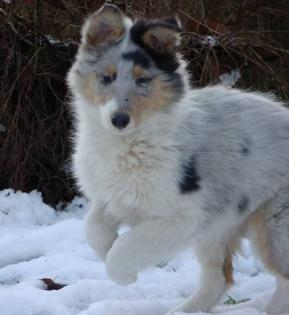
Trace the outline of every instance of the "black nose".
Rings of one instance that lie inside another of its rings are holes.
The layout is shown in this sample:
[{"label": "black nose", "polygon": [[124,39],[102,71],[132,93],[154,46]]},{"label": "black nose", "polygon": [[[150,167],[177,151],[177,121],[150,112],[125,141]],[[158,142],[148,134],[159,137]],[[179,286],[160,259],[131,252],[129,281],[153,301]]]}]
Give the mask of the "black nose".
[{"label": "black nose", "polygon": [[118,112],[113,115],[111,121],[114,126],[119,129],[121,129],[125,128],[128,124],[130,120],[130,118],[128,114],[124,112]]}]

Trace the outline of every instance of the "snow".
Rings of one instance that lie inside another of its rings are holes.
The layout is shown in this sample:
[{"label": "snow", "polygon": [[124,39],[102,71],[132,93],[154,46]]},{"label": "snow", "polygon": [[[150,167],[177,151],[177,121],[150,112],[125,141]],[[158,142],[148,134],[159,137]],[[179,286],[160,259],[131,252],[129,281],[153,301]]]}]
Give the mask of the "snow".
[{"label": "snow", "polygon": [[67,46],[72,43],[71,42],[70,40],[60,40],[55,38],[51,35],[46,35],[46,39],[51,43],[49,44],[56,45]]},{"label": "snow", "polygon": [[206,36],[204,36],[201,41],[202,44],[207,46],[212,47],[216,46],[218,43],[216,38],[210,35]]},{"label": "snow", "polygon": [[221,84],[227,87],[233,87],[236,83],[241,77],[240,71],[237,69],[235,70],[233,70],[228,73],[225,73],[219,76],[219,81],[220,79]]},{"label": "snow", "polygon": [[[141,273],[137,282],[126,287],[120,287],[109,280],[106,273],[105,266],[88,246],[84,236],[84,230],[83,219],[90,204],[82,198],[77,198],[61,212],[57,211],[43,203],[40,192],[33,191],[29,194],[10,190],[0,191],[0,315],[149,315],[163,315],[191,294],[198,284],[199,270],[198,264],[190,251],[184,252],[166,265],[155,267]],[[213,309],[213,313],[228,315],[257,315],[264,314],[264,308],[270,297],[275,286],[273,277],[264,272],[259,261],[253,257],[249,242],[244,239],[243,246],[243,256],[237,256],[234,262],[236,284],[227,293],[219,304]],[[67,285],[61,289],[48,292],[42,278],[48,278],[57,283]],[[226,305],[229,296],[238,301],[245,299],[250,300],[234,305]]]}]

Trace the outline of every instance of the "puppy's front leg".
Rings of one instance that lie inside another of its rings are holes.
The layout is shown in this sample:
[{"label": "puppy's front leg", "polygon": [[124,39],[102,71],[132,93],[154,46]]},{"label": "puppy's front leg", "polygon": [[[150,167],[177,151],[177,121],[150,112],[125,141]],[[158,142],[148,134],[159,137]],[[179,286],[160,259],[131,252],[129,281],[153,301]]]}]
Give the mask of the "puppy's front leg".
[{"label": "puppy's front leg", "polygon": [[196,247],[196,251],[197,257],[201,268],[200,283],[196,292],[182,305],[168,314],[173,314],[176,312],[192,313],[201,312],[208,312],[212,306],[216,304],[233,280],[232,275],[232,270],[231,253],[225,249],[227,245],[220,241],[214,240],[209,242],[205,242]]},{"label": "puppy's front leg", "polygon": [[86,219],[86,238],[89,244],[94,250],[101,260],[105,261],[107,253],[111,248],[113,243],[117,237],[117,231],[118,225],[113,219],[109,217],[102,211],[94,207],[89,213]]},{"label": "puppy's front leg", "polygon": [[143,222],[133,228],[128,232],[117,239],[108,253],[106,263],[108,272],[112,280],[121,285],[127,285],[135,281],[136,281],[138,272],[150,266],[154,266],[161,262],[165,261],[171,257],[177,252],[188,245],[192,237],[191,230],[186,225],[189,220],[183,219],[161,219],[157,218],[152,220]]}]

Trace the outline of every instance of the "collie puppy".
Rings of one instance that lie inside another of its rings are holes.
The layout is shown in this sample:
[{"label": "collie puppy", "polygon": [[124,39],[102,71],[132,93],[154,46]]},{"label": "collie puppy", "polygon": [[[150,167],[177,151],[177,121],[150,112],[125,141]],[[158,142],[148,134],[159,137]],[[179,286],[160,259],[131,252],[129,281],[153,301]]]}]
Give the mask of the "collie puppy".
[{"label": "collie puppy", "polygon": [[[124,16],[116,6],[107,4],[88,18],[82,29],[82,38],[76,59],[68,75],[68,83],[73,95],[72,105],[76,120],[75,144],[73,158],[74,171],[81,189],[92,205],[86,221],[87,240],[100,258],[104,260],[110,277],[116,284],[127,285],[136,281],[138,273],[144,269],[170,259],[178,252],[189,247],[193,248],[200,264],[201,272],[199,287],[186,303],[172,311],[190,312],[207,311],[216,304],[228,287],[233,283],[232,268],[232,257],[242,236],[248,237],[267,268],[275,275],[277,287],[267,310],[270,314],[289,313],[289,111],[272,97],[217,86],[195,89],[189,87],[186,65],[177,51],[180,40],[181,24],[175,17],[156,20],[132,20]],[[119,236],[118,227],[124,224],[130,226],[130,230]]]}]

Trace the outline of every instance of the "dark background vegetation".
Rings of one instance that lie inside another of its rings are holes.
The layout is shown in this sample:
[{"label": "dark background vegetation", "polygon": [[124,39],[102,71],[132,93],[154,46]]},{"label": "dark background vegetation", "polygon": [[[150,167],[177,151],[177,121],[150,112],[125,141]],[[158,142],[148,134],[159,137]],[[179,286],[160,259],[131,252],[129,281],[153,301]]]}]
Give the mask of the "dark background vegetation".
[{"label": "dark background vegetation", "polygon": [[[78,44],[80,27],[86,15],[100,7],[104,1],[94,0],[36,0],[6,1],[0,0],[0,189],[9,188],[25,191],[36,189],[41,191],[46,202],[55,205],[61,201],[65,203],[73,198],[75,191],[72,178],[69,172],[69,165],[71,125],[65,76],[74,57]],[[242,76],[235,86],[266,91],[274,91],[279,98],[289,101],[289,0],[149,0],[119,1],[111,1],[119,6],[129,16],[159,17],[177,14],[183,22],[184,27],[182,51],[189,62],[189,68],[192,74],[192,83],[196,86],[203,86],[209,83],[217,83],[220,75],[238,68]],[[210,45],[209,35],[215,39],[217,45]]]}]

